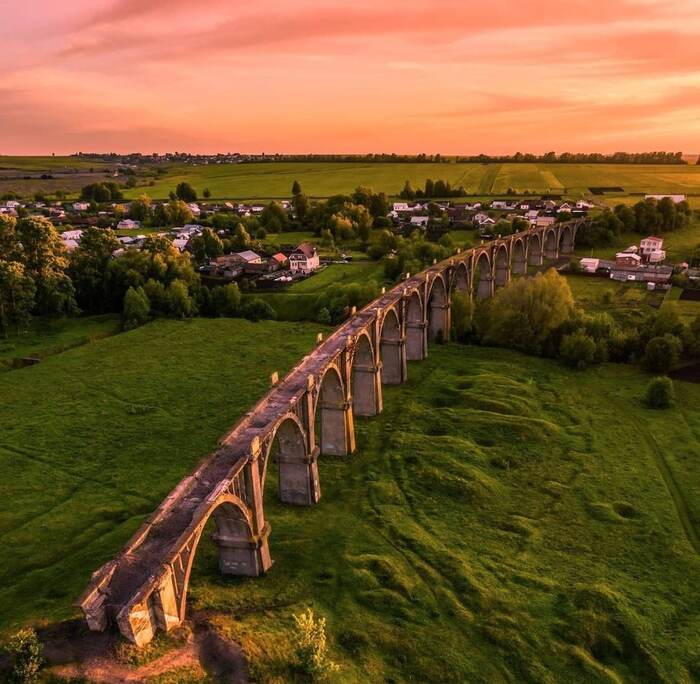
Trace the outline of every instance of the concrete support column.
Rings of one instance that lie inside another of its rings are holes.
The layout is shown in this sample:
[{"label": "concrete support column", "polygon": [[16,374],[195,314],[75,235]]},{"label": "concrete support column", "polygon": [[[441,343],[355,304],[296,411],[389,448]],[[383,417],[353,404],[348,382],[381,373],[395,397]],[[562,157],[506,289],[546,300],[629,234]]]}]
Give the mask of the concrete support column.
[{"label": "concrete support column", "polygon": [[431,341],[435,341],[439,332],[442,331],[443,341],[449,341],[451,318],[451,304],[449,300],[443,304],[430,304],[431,309],[429,335]]},{"label": "concrete support column", "polygon": [[353,414],[359,416],[373,416],[379,414],[382,408],[381,371],[377,365],[362,365],[355,363],[352,370]]},{"label": "concrete support column", "polygon": [[428,322],[424,320],[419,322],[407,322],[406,327],[407,331],[406,338],[406,354],[407,360],[422,360],[427,357],[427,334]]},{"label": "concrete support column", "polygon": [[280,501],[287,504],[307,506],[315,504],[320,500],[321,494],[317,460],[319,454],[319,450],[316,446],[309,454],[302,458],[284,456],[280,454],[278,458],[278,463],[280,482]]},{"label": "concrete support column", "polygon": [[407,377],[405,337],[395,339],[381,340],[381,354],[383,361],[381,380],[383,384],[393,385],[403,383]]},{"label": "concrete support column", "polygon": [[269,528],[264,518],[263,498],[259,459],[261,455],[261,445],[259,440],[256,436],[251,443],[251,450],[244,472],[249,505],[252,511],[252,539],[255,543],[255,558],[250,565],[256,569],[256,574],[261,574],[267,571],[272,565],[268,544]]},{"label": "concrete support column", "polygon": [[325,402],[321,404],[321,454],[328,455],[345,456],[354,452],[355,446],[354,426],[351,402],[346,400],[338,403]]},{"label": "concrete support column", "polygon": [[487,299],[493,296],[494,290],[494,284],[492,276],[490,274],[485,276],[479,281],[477,291],[477,300]]},{"label": "concrete support column", "polygon": [[260,534],[255,535],[250,539],[243,539],[236,535],[230,535],[225,532],[218,532],[213,535],[213,539],[219,548],[219,565],[221,574],[253,577],[263,574],[270,568],[272,564],[269,553],[268,538],[270,529],[267,524]]}]

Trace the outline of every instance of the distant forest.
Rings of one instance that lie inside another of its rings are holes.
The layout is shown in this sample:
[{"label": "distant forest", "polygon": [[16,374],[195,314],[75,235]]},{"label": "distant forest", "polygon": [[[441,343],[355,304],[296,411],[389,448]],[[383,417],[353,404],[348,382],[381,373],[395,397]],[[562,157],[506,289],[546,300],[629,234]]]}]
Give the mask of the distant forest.
[{"label": "distant forest", "polygon": [[356,163],[539,163],[634,164],[670,164],[683,165],[688,164],[680,152],[653,151],[636,153],[618,152],[607,155],[599,153],[576,153],[564,152],[560,154],[551,152],[541,155],[518,152],[512,155],[495,156],[482,154],[467,156],[446,156],[439,154],[427,154],[403,155],[383,153],[357,154],[313,154],[299,155],[277,154],[222,154],[200,155],[178,152],[161,155],[145,155],[138,153],[119,155],[115,153],[77,153],[76,157],[114,162],[129,163],[149,163],[168,162],[193,163],[205,161],[213,161],[237,163],[293,162]]}]

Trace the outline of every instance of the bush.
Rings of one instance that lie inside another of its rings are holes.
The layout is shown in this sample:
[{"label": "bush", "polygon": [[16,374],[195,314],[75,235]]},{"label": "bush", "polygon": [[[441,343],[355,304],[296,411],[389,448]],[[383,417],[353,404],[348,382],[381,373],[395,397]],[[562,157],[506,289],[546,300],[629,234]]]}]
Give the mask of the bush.
[{"label": "bush", "polygon": [[568,365],[573,368],[583,369],[592,364],[596,360],[597,346],[595,340],[589,335],[581,330],[567,335],[562,338],[559,353],[561,359]]},{"label": "bush", "polygon": [[245,302],[242,308],[242,314],[244,318],[253,321],[266,320],[268,319],[273,320],[277,318],[277,314],[270,304],[260,298],[255,298]]},{"label": "bush", "polygon": [[142,325],[148,321],[150,312],[150,301],[142,288],[129,287],[124,297],[122,320],[122,326],[125,331],[133,329]]},{"label": "bush", "polygon": [[36,681],[39,671],[43,664],[42,647],[34,630],[30,628],[25,628],[16,633],[7,644],[6,649],[11,658],[13,667],[12,672],[13,680],[22,684]]},{"label": "bush", "polygon": [[643,364],[646,369],[655,373],[666,373],[679,360],[682,348],[682,344],[679,338],[671,334],[664,335],[650,339],[645,348],[643,360]]},{"label": "bush", "polygon": [[340,668],[328,656],[327,638],[325,630],[326,620],[322,617],[316,618],[311,608],[299,615],[294,615],[295,627],[295,648],[296,664],[299,669],[316,681],[323,679]]},{"label": "bush", "polygon": [[648,407],[656,409],[662,409],[669,408],[675,397],[674,389],[672,381],[667,377],[654,377],[647,385],[645,395],[645,402]]}]

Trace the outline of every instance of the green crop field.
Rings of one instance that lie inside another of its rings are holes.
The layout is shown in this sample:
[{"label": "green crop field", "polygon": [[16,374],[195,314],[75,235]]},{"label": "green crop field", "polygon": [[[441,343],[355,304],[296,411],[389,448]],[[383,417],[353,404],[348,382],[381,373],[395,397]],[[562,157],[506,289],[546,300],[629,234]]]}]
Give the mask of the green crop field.
[{"label": "green crop field", "polygon": [[0,535],[3,546],[3,561],[0,565],[0,633],[27,620],[54,620],[75,614],[72,605],[97,567],[116,553],[143,519],[243,413],[267,390],[272,371],[285,372],[313,347],[316,332],[323,327],[278,323],[257,323],[228,319],[198,319],[186,322],[157,321],[139,329],[94,342],[51,357],[34,366],[0,374]]},{"label": "green crop field", "polygon": [[[511,187],[520,193],[562,193],[571,197],[590,195],[590,187],[621,187],[620,197],[650,193],[673,193],[700,194],[700,165],[549,164],[545,163],[501,164],[451,163],[376,163],[284,162],[233,164],[167,165],[165,175],[155,177],[153,186],[142,185],[124,192],[129,199],[144,193],[162,200],[182,181],[190,182],[200,193],[207,187],[215,199],[253,200],[290,197],[293,180],[298,180],[307,194],[314,197],[326,197],[339,193],[350,193],[359,185],[366,185],[393,196],[397,195],[407,179],[416,187],[422,187],[427,178],[449,180],[455,188],[463,185],[470,195],[483,196],[503,194]],[[0,157],[0,192],[13,190],[30,196],[33,192],[65,189],[75,195],[82,184],[101,179],[109,163],[66,157]],[[52,180],[3,180],[3,175],[25,173],[55,172],[58,176]],[[599,196],[599,200],[607,202],[614,198]],[[73,178],[69,171],[79,172]]]}]

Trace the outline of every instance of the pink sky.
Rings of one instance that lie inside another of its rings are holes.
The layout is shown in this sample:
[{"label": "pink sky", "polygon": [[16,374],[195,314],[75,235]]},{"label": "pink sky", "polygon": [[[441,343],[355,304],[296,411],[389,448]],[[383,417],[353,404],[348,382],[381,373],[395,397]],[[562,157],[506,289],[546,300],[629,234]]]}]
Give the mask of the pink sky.
[{"label": "pink sky", "polygon": [[251,2],[224,0],[0,0],[0,53],[3,57],[0,84],[0,154],[72,153],[77,151],[306,152],[419,152],[451,154],[563,151],[669,150],[700,151],[700,0],[496,0],[492,2],[395,0],[258,0]]}]

